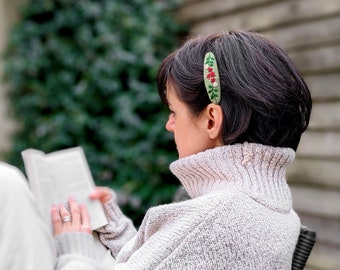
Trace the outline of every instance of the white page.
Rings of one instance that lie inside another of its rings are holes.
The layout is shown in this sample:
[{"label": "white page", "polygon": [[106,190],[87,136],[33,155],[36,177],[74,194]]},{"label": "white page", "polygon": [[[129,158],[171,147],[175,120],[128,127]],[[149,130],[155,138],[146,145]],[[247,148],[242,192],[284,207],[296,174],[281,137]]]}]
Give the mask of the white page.
[{"label": "white page", "polygon": [[34,149],[29,149],[22,152],[24,162],[26,171],[32,191],[36,199],[42,210],[46,222],[52,227],[50,214],[51,206],[63,203],[67,203],[68,198],[72,196],[80,203],[85,204],[89,212],[91,221],[91,228],[96,229],[107,224],[107,221],[101,203],[97,201],[93,201],[88,198],[95,185],[83,151],[81,147],[75,147],[68,149],[59,151],[48,154],[42,152]]}]

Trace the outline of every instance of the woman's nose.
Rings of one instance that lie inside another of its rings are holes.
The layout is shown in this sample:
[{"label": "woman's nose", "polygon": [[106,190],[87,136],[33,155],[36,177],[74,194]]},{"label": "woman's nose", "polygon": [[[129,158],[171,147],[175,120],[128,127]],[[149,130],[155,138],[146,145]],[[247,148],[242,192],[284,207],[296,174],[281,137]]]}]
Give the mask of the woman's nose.
[{"label": "woman's nose", "polygon": [[174,130],[174,121],[172,117],[170,115],[169,118],[165,126],[166,130],[170,132],[173,132]]}]

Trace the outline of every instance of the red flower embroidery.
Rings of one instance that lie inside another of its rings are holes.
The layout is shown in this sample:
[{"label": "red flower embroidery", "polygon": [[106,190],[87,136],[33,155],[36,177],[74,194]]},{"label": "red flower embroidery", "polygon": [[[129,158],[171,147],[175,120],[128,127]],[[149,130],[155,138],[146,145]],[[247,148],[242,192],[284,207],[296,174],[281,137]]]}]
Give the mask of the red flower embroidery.
[{"label": "red flower embroidery", "polygon": [[212,71],[211,72],[207,74],[207,78],[209,79],[215,77],[216,74]]}]

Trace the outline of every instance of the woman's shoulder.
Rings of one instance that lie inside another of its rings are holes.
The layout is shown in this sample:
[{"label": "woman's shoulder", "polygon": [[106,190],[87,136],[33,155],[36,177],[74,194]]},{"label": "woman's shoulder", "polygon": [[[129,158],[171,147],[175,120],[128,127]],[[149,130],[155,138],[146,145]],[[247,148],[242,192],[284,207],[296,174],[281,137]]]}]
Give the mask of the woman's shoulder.
[{"label": "woman's shoulder", "polygon": [[241,199],[245,195],[239,191],[231,190],[228,191],[221,191],[211,192],[193,199],[186,199],[182,201],[178,201],[153,207],[148,210],[146,214],[146,219],[150,221],[151,220],[155,219],[159,220],[160,218],[166,220],[170,221],[179,220],[186,220],[192,222],[195,220],[199,221],[203,218],[209,214],[214,212],[216,213],[223,212],[227,210],[227,208],[231,208],[236,201]]}]

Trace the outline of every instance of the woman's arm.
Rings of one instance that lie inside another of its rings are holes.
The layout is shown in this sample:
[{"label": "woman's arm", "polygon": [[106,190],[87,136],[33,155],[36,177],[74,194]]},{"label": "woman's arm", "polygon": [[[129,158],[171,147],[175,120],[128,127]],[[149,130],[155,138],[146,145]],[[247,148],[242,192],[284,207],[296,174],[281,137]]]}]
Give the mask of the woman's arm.
[{"label": "woman's arm", "polygon": [[53,226],[56,246],[57,254],[57,263],[55,269],[58,270],[102,270],[101,263],[98,254],[99,251],[95,243],[90,225],[90,218],[86,208],[84,205],[78,205],[74,198],[70,198],[68,202],[70,207],[70,213],[63,204],[51,207],[51,215]]},{"label": "woman's arm", "polygon": [[93,199],[97,199],[101,201],[104,207],[105,214],[108,221],[108,224],[96,230],[99,234],[100,239],[103,244],[110,249],[113,256],[116,257],[121,249],[137,232],[134,226],[132,221],[124,215],[119,207],[117,202],[116,195],[113,191],[108,188],[102,187],[97,187],[91,195],[90,197]]},{"label": "woman's arm", "polygon": [[58,254],[58,258],[55,270],[103,270],[98,259],[96,247],[94,244],[94,240],[91,234],[86,233],[82,232],[74,232],[70,233],[66,233],[56,236],[55,240]]},{"label": "woman's arm", "polygon": [[[51,212],[57,251],[57,261],[56,270],[73,270],[77,269],[88,270],[97,270],[102,269],[98,254],[99,251],[92,234],[90,226],[90,218],[85,206],[79,204],[71,197],[69,200],[71,215],[63,204],[52,207]],[[136,234],[136,230],[133,226],[132,221],[123,215],[116,203],[115,194],[110,190],[106,188],[96,188],[90,197],[101,201],[104,205],[105,212],[108,220],[108,224],[98,230],[100,239],[110,250],[113,256],[117,254],[121,248],[132,236]]]}]

